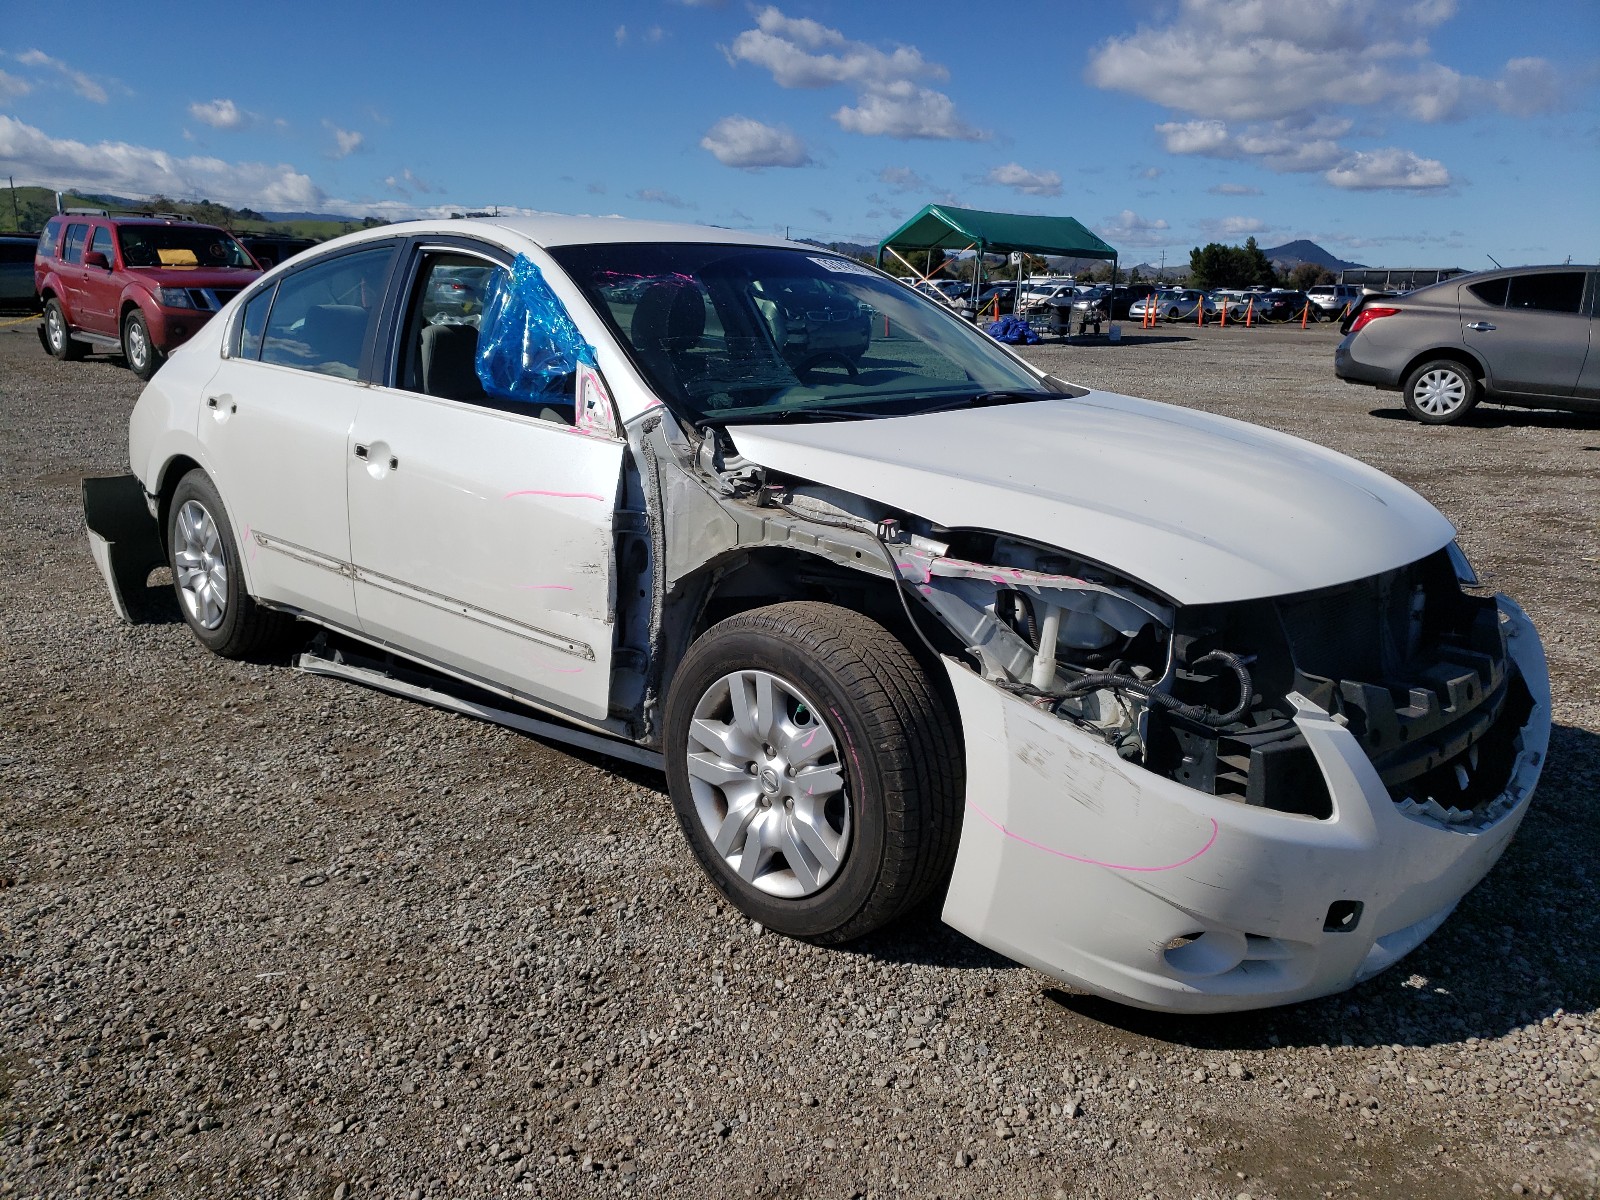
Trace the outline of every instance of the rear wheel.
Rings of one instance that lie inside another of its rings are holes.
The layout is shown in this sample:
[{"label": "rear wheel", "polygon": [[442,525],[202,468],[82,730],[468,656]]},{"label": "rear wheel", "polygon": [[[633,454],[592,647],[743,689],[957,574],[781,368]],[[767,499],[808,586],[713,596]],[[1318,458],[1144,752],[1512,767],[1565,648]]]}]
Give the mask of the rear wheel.
[{"label": "rear wheel", "polygon": [[1408,377],[1404,386],[1404,403],[1407,410],[1418,421],[1429,424],[1449,424],[1461,420],[1475,407],[1479,399],[1479,386],[1472,372],[1461,362],[1449,358],[1422,363]]},{"label": "rear wheel", "polygon": [[674,808],[692,848],[711,880],[743,914],[778,932],[826,944],[867,935],[929,896],[947,880],[960,828],[961,766],[957,737],[944,704],[917,659],[886,629],[858,613],[819,602],[784,603],[738,615],[712,628],[690,648],[673,682],[666,706],[667,772]]},{"label": "rear wheel", "polygon": [[179,605],[186,623],[202,645],[224,658],[250,658],[269,652],[287,640],[294,626],[291,617],[260,607],[245,590],[238,549],[225,508],[210,478],[196,468],[179,481],[169,505],[167,535],[168,558]]},{"label": "rear wheel", "polygon": [[122,341],[124,355],[131,370],[140,378],[146,380],[150,379],[159,367],[164,357],[153,345],[145,318],[139,310],[133,308],[123,322]]},{"label": "rear wheel", "polygon": [[51,298],[44,306],[44,338],[46,349],[52,356],[65,361],[81,359],[86,351],[85,345],[71,338],[64,312],[58,300]]}]

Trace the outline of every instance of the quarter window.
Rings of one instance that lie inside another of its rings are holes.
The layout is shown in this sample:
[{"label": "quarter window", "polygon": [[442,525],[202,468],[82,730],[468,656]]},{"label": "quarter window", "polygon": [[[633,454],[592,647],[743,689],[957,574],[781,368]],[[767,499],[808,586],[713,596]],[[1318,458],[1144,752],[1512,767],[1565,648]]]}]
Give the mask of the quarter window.
[{"label": "quarter window", "polygon": [[1496,307],[1504,307],[1510,281],[1509,277],[1503,277],[1468,286],[1468,290],[1478,299],[1486,304]]},{"label": "quarter window", "polygon": [[1586,275],[1582,272],[1552,272],[1511,277],[1507,308],[1572,313],[1580,312]]},{"label": "quarter window", "polygon": [[89,228],[88,224],[73,224],[68,227],[62,255],[64,261],[69,264],[77,264],[81,263]]},{"label": "quarter window", "polygon": [[239,325],[239,341],[235,351],[235,357],[254,360],[260,356],[263,334],[276,288],[270,287],[251,299],[245,306]]},{"label": "quarter window", "polygon": [[358,377],[364,350],[379,304],[391,255],[390,245],[340,256],[296,272],[280,281],[261,339],[260,361],[353,380]]}]

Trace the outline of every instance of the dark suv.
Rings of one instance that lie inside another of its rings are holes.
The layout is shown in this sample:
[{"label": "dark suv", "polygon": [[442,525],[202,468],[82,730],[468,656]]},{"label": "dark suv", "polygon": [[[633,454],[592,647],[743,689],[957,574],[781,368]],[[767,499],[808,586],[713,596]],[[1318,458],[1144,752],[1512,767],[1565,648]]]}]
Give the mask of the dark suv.
[{"label": "dark suv", "polygon": [[115,351],[120,348],[132,370],[144,380],[151,377],[171,350],[186,341],[235,295],[260,275],[260,266],[228,231],[176,217],[112,215],[102,212],[71,212],[51,217],[39,239],[34,262],[35,287],[45,313],[40,335],[48,352],[61,359],[75,359],[95,348]]},{"label": "dark suv", "polygon": [[1600,272],[1591,267],[1568,265],[1518,268],[1458,276],[1397,296],[1369,296],[1344,323],[1346,334],[1335,353],[1335,372],[1344,381],[1402,390],[1406,410],[1423,423],[1446,424],[1462,419],[1482,399],[1506,404],[1585,411],[1600,411],[1600,333],[1596,320]]}]

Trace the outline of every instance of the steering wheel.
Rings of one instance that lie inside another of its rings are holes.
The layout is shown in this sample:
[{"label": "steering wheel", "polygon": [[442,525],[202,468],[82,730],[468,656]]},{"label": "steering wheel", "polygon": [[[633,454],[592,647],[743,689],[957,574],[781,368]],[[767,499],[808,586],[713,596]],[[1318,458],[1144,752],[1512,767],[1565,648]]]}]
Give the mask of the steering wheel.
[{"label": "steering wheel", "polygon": [[797,379],[803,384],[809,385],[811,381],[807,377],[814,369],[823,366],[842,366],[851,380],[858,378],[859,370],[856,364],[843,354],[835,352],[822,352],[808,356],[793,368]]}]

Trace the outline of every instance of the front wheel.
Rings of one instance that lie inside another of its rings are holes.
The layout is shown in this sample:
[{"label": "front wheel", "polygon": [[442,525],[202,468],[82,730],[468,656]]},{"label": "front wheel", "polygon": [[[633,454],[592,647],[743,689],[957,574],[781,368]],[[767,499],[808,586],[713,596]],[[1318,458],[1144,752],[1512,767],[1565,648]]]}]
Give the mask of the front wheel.
[{"label": "front wheel", "polygon": [[947,880],[959,834],[962,775],[960,744],[946,708],[918,660],[885,628],[857,612],[817,602],[792,602],[742,613],[713,627],[690,648],[671,686],[666,707],[666,766],[674,810],[696,856],[714,883],[742,913],[774,931],[823,943],[845,942],[875,930],[925,899]]},{"label": "front wheel", "polygon": [[1475,407],[1479,399],[1479,387],[1476,379],[1469,369],[1457,360],[1443,359],[1423,363],[1410,374],[1405,382],[1403,396],[1406,409],[1419,422],[1430,424],[1450,424],[1461,420]]},{"label": "front wheel", "polygon": [[160,366],[163,357],[153,345],[147,323],[141,312],[134,308],[127,316],[123,324],[122,341],[124,355],[131,370],[141,379],[149,380]]}]

